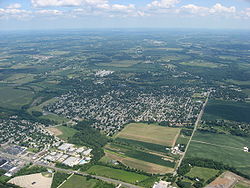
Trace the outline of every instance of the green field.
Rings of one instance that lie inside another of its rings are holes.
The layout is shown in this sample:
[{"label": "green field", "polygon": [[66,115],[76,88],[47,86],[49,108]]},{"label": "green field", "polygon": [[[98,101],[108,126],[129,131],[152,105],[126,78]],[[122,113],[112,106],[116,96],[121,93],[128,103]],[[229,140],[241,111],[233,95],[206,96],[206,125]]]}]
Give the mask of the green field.
[{"label": "green field", "polygon": [[203,61],[199,60],[201,61],[196,60],[198,61],[183,62],[179,64],[190,66],[204,67],[207,68],[217,68],[222,66],[223,65],[214,63],[210,62]]},{"label": "green field", "polygon": [[250,187],[250,183],[246,184],[248,183],[242,182],[241,181],[237,183],[233,188],[249,188]]},{"label": "green field", "polygon": [[62,132],[62,134],[57,136],[62,139],[67,141],[68,139],[69,138],[73,136],[77,131],[78,130],[65,126],[58,126],[55,128]]},{"label": "green field", "polygon": [[216,100],[210,100],[207,105],[205,111],[203,118],[206,120],[224,119],[229,120],[243,122],[250,122],[250,105],[249,103],[237,102],[228,101]]},{"label": "green field", "polygon": [[250,81],[246,81],[234,80],[230,79],[225,81],[227,81],[227,82],[237,85],[241,86],[250,85]]},{"label": "green field", "polygon": [[31,102],[34,95],[34,94],[32,91],[17,89],[9,87],[0,87],[0,96],[1,100],[0,101],[0,107],[11,109],[19,109],[24,105],[28,104]]},{"label": "green field", "polygon": [[132,123],[127,125],[126,126],[122,131],[118,133],[115,137],[128,139],[145,142],[150,143],[152,143],[165,146],[173,146],[178,135],[180,130],[179,128],[173,128],[160,126],[155,124],[136,123]]},{"label": "green field", "polygon": [[[188,149],[186,157],[197,157],[201,158],[210,159],[235,167],[238,170],[245,174],[250,175],[250,153],[247,153],[243,151],[243,147],[246,146],[250,146],[250,138],[246,137],[240,137],[236,136],[228,135],[201,133],[196,133]],[[201,143],[196,141],[206,142],[205,143]]]},{"label": "green field", "polygon": [[153,151],[167,153],[170,152],[166,150],[166,146],[161,145],[152,143],[145,142],[134,140],[123,138],[116,138],[115,140],[119,142],[121,142],[129,144],[134,146],[143,148]]},{"label": "green field", "polygon": [[115,186],[111,184],[108,184],[99,180],[95,179],[86,179],[88,178],[83,176],[77,175],[73,175],[60,187],[63,188],[98,188],[96,187],[114,188]]},{"label": "green field", "polygon": [[109,167],[98,165],[96,165],[87,170],[87,174],[88,173],[96,175],[104,176],[109,178],[113,178],[119,180],[130,183],[136,183],[147,179],[149,177],[144,175],[143,175],[132,172],[130,172],[118,169],[114,169]]},{"label": "green field", "polygon": [[171,161],[167,160],[164,160],[162,155],[154,154],[155,153],[150,153],[146,151],[141,151],[135,148],[127,146],[115,144],[114,145],[113,143],[109,145],[108,149],[112,151],[116,152],[121,155],[125,157],[126,156],[132,158],[133,158],[147,162],[152,163],[159,165],[166,166],[172,168],[174,167],[175,163]]},{"label": "green field", "polygon": [[202,179],[206,181],[211,178],[215,176],[219,171],[219,170],[212,169],[208,168],[198,167],[193,167],[190,172],[189,172],[184,176],[187,176],[192,178],[196,178],[197,176],[197,178]]}]

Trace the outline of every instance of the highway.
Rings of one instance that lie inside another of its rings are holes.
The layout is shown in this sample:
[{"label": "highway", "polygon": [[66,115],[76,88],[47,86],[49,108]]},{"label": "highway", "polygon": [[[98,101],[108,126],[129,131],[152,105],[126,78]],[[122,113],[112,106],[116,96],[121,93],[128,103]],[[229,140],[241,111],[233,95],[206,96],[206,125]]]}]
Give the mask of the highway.
[{"label": "highway", "polygon": [[140,188],[140,186],[133,185],[125,182],[123,182],[119,180],[115,180],[113,179],[100,176],[92,175],[89,174],[84,172],[76,171],[68,169],[57,168],[57,167],[52,166],[41,163],[42,162],[32,160],[26,157],[22,157],[14,155],[13,155],[6,153],[0,151],[0,156],[3,157],[11,159],[16,159],[24,161],[28,163],[33,163],[34,165],[41,166],[52,169],[56,171],[59,171],[64,172],[70,174],[76,174],[86,176],[88,175],[92,177],[106,182],[111,183],[118,185],[120,184],[124,187],[133,188]]},{"label": "highway", "polygon": [[178,168],[180,167],[183,160],[185,156],[189,146],[194,135],[197,129],[201,119],[204,113],[205,108],[207,104],[209,97],[210,93],[209,91],[205,102],[206,103],[204,103],[200,112],[195,123],[193,131],[188,142],[186,146],[185,151],[181,157],[178,164],[177,165],[175,170],[173,174],[175,176],[177,173]]}]

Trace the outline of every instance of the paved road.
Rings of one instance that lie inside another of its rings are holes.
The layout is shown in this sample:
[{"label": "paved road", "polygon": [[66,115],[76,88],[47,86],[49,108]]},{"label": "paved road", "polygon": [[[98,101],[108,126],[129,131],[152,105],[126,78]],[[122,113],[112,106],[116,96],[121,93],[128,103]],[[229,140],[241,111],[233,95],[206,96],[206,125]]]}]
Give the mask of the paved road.
[{"label": "paved road", "polygon": [[201,119],[204,113],[205,108],[207,104],[209,98],[210,92],[209,92],[206,99],[205,103],[204,103],[200,112],[195,123],[193,131],[187,144],[186,147],[185,151],[181,157],[177,166],[176,165],[176,169],[173,174],[175,176],[177,173],[177,171],[181,164],[185,156],[189,146],[194,135],[197,129]]},{"label": "paved road", "polygon": [[101,176],[91,175],[87,173],[78,171],[74,171],[72,170],[59,168],[52,166],[44,164],[38,161],[34,161],[26,157],[22,157],[13,155],[6,153],[4,153],[0,151],[0,156],[3,157],[11,159],[15,159],[22,160],[26,162],[36,164],[34,165],[42,166],[48,168],[56,170],[54,171],[59,171],[64,172],[69,174],[73,174],[72,173],[81,175],[86,176],[88,175],[94,178],[105,181],[109,183],[117,184],[118,185],[120,184],[125,187],[132,188],[141,188],[138,186],[134,185],[117,180],[116,180],[109,178],[103,177]]}]

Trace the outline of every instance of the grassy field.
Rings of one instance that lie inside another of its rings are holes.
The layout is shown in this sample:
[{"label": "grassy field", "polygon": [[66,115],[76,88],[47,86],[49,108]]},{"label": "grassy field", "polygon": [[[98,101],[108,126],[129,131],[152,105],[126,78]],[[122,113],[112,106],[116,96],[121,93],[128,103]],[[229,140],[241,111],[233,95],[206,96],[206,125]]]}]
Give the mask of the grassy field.
[{"label": "grassy field", "polygon": [[[234,167],[243,173],[250,175],[250,153],[247,153],[243,151],[243,147],[245,146],[249,146],[250,144],[250,138],[246,137],[239,137],[230,135],[212,134],[197,133],[194,137],[192,142],[191,143],[189,148],[188,149],[186,157],[196,157],[210,159],[224,163]],[[201,141],[201,142],[197,142],[197,141]],[[206,142],[204,143],[200,143],[202,142]]]},{"label": "grassy field", "polygon": [[34,94],[32,91],[24,90],[17,89],[9,87],[0,87],[0,99],[1,97],[0,103],[0,107],[11,109],[19,109],[24,105],[28,104],[31,102],[34,95]]},{"label": "grassy field", "polygon": [[243,81],[228,79],[230,80],[226,80],[227,82],[237,85],[241,86],[242,84],[242,86],[249,85],[250,85],[250,81]]},{"label": "grassy field", "polygon": [[206,120],[223,119],[235,121],[244,122],[250,122],[250,115],[249,117],[250,111],[250,104],[248,103],[236,102],[217,100],[210,100],[207,105],[203,118]]},{"label": "grassy field", "polygon": [[119,142],[121,142],[133,145],[133,146],[140,147],[153,151],[167,153],[170,152],[166,150],[166,146],[161,145],[152,143],[145,142],[134,140],[122,138],[116,138],[115,140]]},{"label": "grassy field", "polygon": [[120,155],[114,152],[106,151],[106,155],[101,159],[101,163],[102,162],[110,164],[111,159],[114,160],[120,161],[121,162],[125,165],[130,167],[133,168],[141,170],[145,172],[157,174],[162,174],[169,173],[173,172],[173,168],[168,167],[166,166],[158,165],[154,163],[152,163],[137,159],[125,156],[126,155]]},{"label": "grassy field", "polygon": [[144,180],[148,178],[148,176],[143,175],[132,172],[130,172],[118,169],[114,169],[109,167],[98,165],[96,165],[87,170],[88,173],[97,175],[104,176],[110,178],[112,178],[123,181],[130,183],[136,183]]},{"label": "grassy field", "polygon": [[[173,158],[169,157],[166,155],[159,154],[155,152],[151,152],[140,150],[139,149],[128,146],[121,145],[113,143],[106,147],[108,149],[106,150],[112,151],[120,155],[120,156],[133,158],[136,159],[147,162],[157,164],[155,165],[160,165],[168,167],[173,168],[174,166]],[[173,160],[164,160],[164,158],[169,158]]]},{"label": "grassy field", "polygon": [[[31,115],[32,111],[36,111],[43,112],[43,107],[52,103],[56,102],[59,99],[53,98],[51,99],[50,99],[36,106],[32,106],[32,107],[28,109],[28,111]],[[63,123],[68,121],[70,120],[64,117],[60,116],[59,116],[55,114],[46,114],[48,115],[44,115],[39,118],[44,119],[48,119],[54,121],[58,123]]]},{"label": "grassy field", "polygon": [[19,84],[23,84],[33,81],[34,75],[32,74],[15,74],[5,79],[3,82],[10,83]]},{"label": "grassy field", "polygon": [[201,61],[197,60],[198,61],[183,62],[179,64],[190,66],[204,67],[207,68],[217,68],[221,66],[222,65],[210,62]]},{"label": "grassy field", "polygon": [[106,66],[117,67],[124,68],[132,66],[139,63],[139,61],[129,60],[124,60],[120,61],[113,61],[109,63],[99,63],[98,66]]},{"label": "grassy field", "polygon": [[93,188],[100,187],[111,188],[116,186],[110,184],[110,185],[107,186],[107,184],[99,180],[95,179],[87,179],[86,177],[78,175],[73,175],[60,187],[63,188]]},{"label": "grassy field", "polygon": [[62,139],[67,141],[69,137],[72,137],[77,131],[78,130],[65,126],[57,126],[56,129],[58,129],[61,133],[61,134],[57,136]]},{"label": "grassy field", "polygon": [[220,171],[218,170],[208,168],[198,167],[193,167],[190,172],[185,175],[192,178],[194,178],[199,177],[197,178],[202,179],[206,181],[212,177],[213,177]]},{"label": "grassy field", "polygon": [[180,129],[176,128],[165,127],[154,124],[135,123],[131,123],[126,126],[122,131],[118,133],[115,137],[128,139],[145,142],[157,144],[165,146],[173,146],[178,135],[180,131]]},{"label": "grassy field", "polygon": [[232,188],[249,188],[250,186],[250,184],[244,183],[246,182],[239,182]]}]

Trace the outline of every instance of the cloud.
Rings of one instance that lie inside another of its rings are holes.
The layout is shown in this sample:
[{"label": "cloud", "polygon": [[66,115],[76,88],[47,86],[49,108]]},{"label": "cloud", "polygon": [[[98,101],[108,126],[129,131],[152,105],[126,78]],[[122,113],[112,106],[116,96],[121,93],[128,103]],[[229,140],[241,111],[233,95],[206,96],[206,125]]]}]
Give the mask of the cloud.
[{"label": "cloud", "polygon": [[223,6],[219,3],[216,4],[211,8],[209,12],[212,13],[234,13],[236,12],[236,8],[234,6],[228,7]]},{"label": "cloud", "polygon": [[148,8],[171,8],[175,6],[175,5],[179,3],[179,0],[164,0],[158,1],[156,0],[148,4],[147,5]]},{"label": "cloud", "polygon": [[185,5],[181,7],[178,11],[179,12],[181,12],[196,15],[204,16],[220,14],[232,14],[236,13],[236,8],[234,6],[228,7],[226,7],[222,5],[219,3],[216,4],[210,8],[208,7],[199,6],[192,4]]},{"label": "cloud", "polygon": [[62,15],[63,14],[62,11],[56,10],[52,10],[42,9],[44,10],[39,10],[35,12],[42,15]]},{"label": "cloud", "polygon": [[17,3],[13,3],[15,4],[11,4],[5,8],[12,9],[17,9],[21,8],[21,4]]},{"label": "cloud", "polygon": [[76,6],[87,5],[91,5],[95,6],[107,4],[107,0],[31,0],[32,5],[35,7],[51,7],[68,6]]}]

